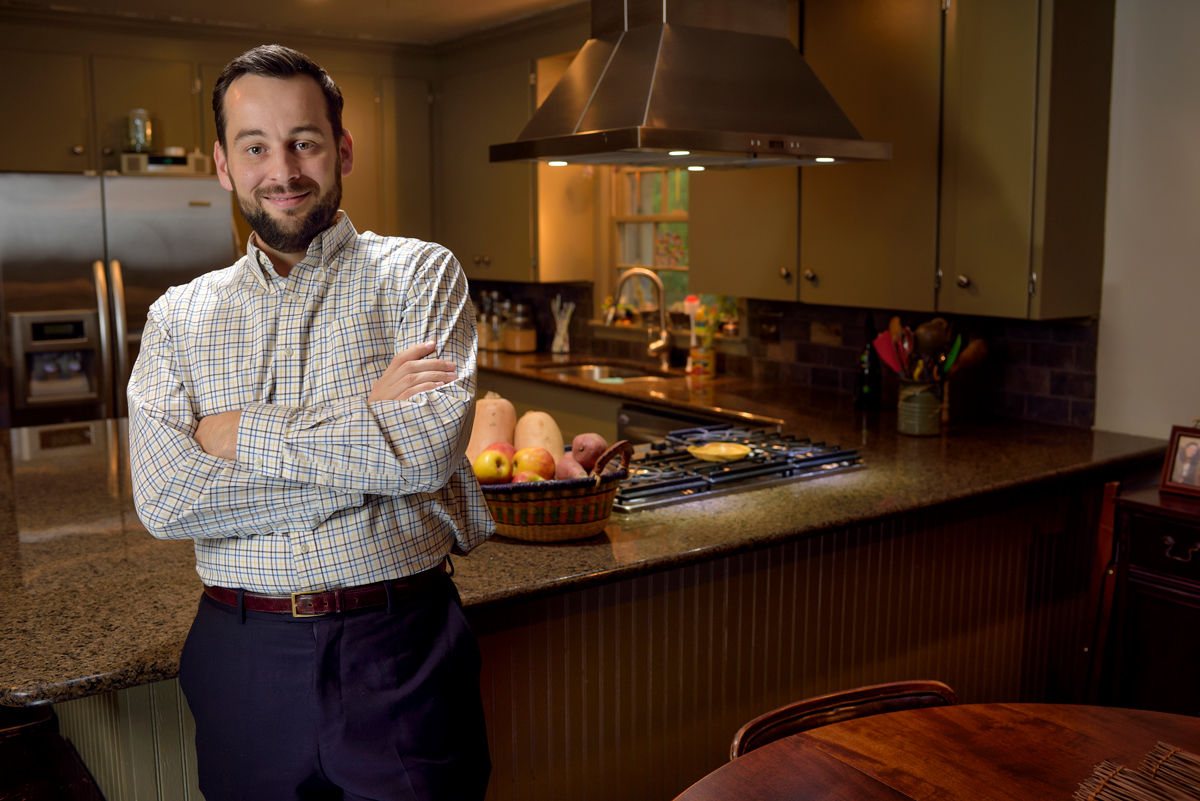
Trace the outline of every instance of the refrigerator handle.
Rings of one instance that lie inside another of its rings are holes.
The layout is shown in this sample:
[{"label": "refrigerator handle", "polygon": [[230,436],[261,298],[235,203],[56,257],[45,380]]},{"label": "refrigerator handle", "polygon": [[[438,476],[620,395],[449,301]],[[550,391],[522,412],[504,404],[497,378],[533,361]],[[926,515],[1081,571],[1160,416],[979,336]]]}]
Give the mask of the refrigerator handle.
[{"label": "refrigerator handle", "polygon": [[93,264],[94,281],[97,303],[100,345],[100,364],[98,395],[102,398],[106,417],[113,415],[113,394],[111,385],[112,375],[112,337],[111,332],[108,283],[103,261],[97,259]]},{"label": "refrigerator handle", "polygon": [[113,321],[113,336],[115,344],[116,368],[114,375],[117,417],[124,417],[128,416],[126,388],[129,376],[126,304],[122,272],[120,262],[114,259],[109,263],[109,275],[111,288]]}]

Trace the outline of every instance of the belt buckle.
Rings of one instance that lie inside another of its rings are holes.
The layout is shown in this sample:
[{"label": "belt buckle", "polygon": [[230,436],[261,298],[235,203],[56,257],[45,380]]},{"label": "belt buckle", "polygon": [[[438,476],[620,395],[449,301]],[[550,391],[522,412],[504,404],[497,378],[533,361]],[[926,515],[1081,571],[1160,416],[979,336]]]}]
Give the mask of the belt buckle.
[{"label": "belt buckle", "polygon": [[299,613],[297,607],[297,596],[308,594],[317,594],[312,591],[300,591],[290,593],[291,603],[291,613],[294,618],[304,618],[324,616],[329,612],[305,613]]}]

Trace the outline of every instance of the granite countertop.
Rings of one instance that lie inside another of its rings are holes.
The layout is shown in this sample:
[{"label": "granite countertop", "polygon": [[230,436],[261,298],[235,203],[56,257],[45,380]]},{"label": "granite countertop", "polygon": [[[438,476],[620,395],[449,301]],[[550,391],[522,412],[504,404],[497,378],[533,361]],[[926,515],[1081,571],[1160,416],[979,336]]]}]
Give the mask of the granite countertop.
[{"label": "granite countertop", "polygon": [[[1131,461],[1161,459],[1166,442],[1141,437],[1008,421],[953,425],[939,438],[911,438],[895,434],[895,412],[862,415],[849,411],[847,397],[726,376],[706,383],[682,377],[660,381],[597,385],[554,378],[530,369],[552,357],[484,354],[480,368],[552,383],[564,383],[630,400],[683,409],[726,410],[785,420],[784,431],[860,449],[868,468],[812,480],[613,517],[603,534],[581,542],[537,545],[494,537],[469,556],[455,558],[456,582],[468,608],[543,595],[665,569],[978,494]],[[0,704],[21,705],[55,702],[173,677],[201,590],[190,541],[158,541],[145,532],[132,508],[124,421],[106,421],[59,428],[0,430]]]}]

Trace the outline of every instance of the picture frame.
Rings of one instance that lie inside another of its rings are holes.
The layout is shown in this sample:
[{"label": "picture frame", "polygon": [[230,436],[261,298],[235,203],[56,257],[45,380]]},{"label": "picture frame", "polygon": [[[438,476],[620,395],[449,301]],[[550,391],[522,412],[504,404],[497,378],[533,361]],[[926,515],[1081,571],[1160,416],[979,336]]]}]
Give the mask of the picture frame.
[{"label": "picture frame", "polygon": [[1200,497],[1200,429],[1181,426],[1173,426],[1171,431],[1159,491]]}]

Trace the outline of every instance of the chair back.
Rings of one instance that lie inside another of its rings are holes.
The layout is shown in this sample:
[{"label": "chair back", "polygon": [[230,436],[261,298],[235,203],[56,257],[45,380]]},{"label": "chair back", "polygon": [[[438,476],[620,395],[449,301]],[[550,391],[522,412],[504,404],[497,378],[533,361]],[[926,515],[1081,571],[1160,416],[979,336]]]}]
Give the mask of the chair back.
[{"label": "chair back", "polygon": [[874,685],[853,689],[795,702],[762,715],[742,726],[733,739],[730,752],[730,760],[778,739],[826,725],[888,712],[957,704],[957,696],[950,687],[939,681],[921,680]]}]

